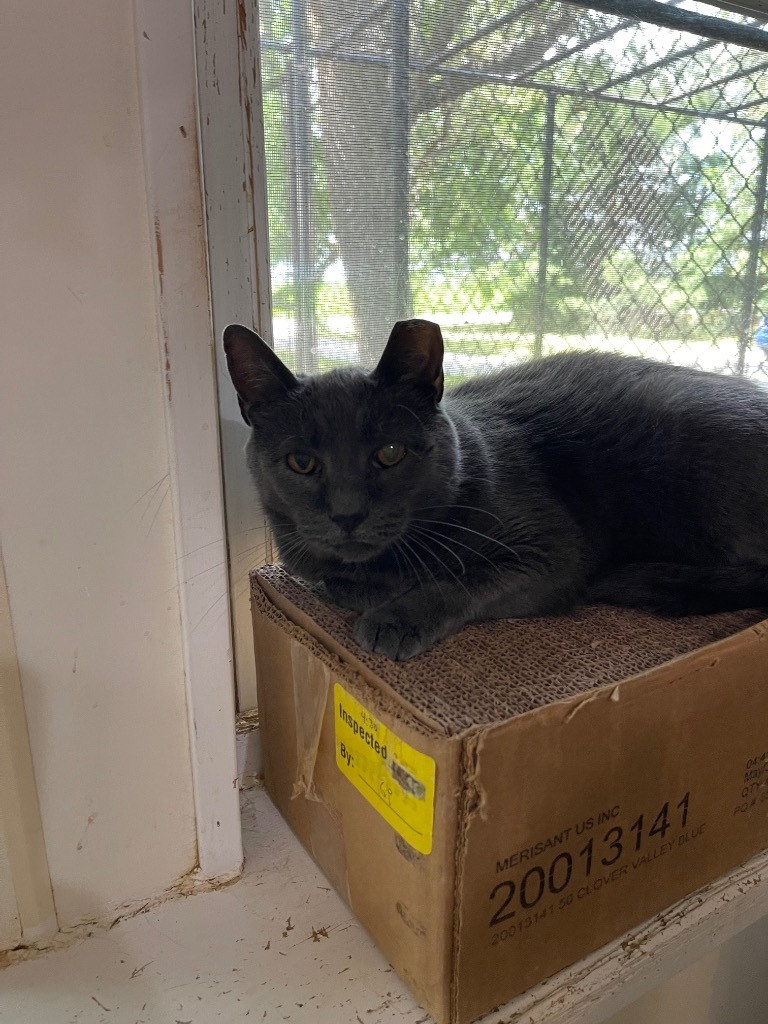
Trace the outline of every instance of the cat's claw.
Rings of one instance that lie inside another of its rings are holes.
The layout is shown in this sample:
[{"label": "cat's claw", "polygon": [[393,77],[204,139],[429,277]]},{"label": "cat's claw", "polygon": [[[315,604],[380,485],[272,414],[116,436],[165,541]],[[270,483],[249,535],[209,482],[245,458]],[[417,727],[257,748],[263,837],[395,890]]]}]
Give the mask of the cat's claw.
[{"label": "cat's claw", "polygon": [[411,621],[405,621],[395,612],[380,608],[361,615],[354,628],[354,636],[359,645],[366,651],[382,654],[394,661],[406,661],[421,653],[431,646],[436,637],[427,634],[416,624]]}]

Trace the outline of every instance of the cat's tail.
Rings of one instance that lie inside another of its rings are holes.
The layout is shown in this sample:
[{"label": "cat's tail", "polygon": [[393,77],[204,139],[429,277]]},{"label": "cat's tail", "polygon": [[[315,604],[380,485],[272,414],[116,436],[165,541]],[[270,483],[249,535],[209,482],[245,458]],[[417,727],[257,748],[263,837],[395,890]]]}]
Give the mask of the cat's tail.
[{"label": "cat's tail", "polygon": [[768,565],[752,564],[712,567],[703,567],[670,563],[631,563],[611,571],[594,579],[586,595],[586,601],[642,608],[668,615],[705,614],[749,608],[768,607]]}]

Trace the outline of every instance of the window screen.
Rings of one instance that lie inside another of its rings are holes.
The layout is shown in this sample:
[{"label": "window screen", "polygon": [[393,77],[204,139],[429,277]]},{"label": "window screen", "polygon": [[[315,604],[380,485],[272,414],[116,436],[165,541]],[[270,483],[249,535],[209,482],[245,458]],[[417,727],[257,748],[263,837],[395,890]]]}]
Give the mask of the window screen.
[{"label": "window screen", "polygon": [[765,225],[768,95],[768,34],[757,19],[701,3],[643,4],[676,12],[676,26],[653,24],[611,12],[634,4],[601,4],[599,9],[542,0],[463,2],[452,0],[395,0],[366,4],[346,0],[262,0],[260,5],[275,345],[292,366],[305,372],[351,361],[373,362],[396,319],[413,315],[435,318],[444,328],[448,379],[566,348],[616,349],[726,372],[768,376],[755,335],[768,304]]}]

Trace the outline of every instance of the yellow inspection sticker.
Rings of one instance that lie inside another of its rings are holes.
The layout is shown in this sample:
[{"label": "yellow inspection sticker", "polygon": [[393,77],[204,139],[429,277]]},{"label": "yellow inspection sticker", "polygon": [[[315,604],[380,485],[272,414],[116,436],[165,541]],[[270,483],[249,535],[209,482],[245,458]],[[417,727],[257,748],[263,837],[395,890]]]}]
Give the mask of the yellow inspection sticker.
[{"label": "yellow inspection sticker", "polygon": [[419,852],[429,854],[432,850],[435,785],[435,760],[416,750],[399,738],[336,682],[334,686],[334,706],[336,758],[339,769],[400,836]]}]

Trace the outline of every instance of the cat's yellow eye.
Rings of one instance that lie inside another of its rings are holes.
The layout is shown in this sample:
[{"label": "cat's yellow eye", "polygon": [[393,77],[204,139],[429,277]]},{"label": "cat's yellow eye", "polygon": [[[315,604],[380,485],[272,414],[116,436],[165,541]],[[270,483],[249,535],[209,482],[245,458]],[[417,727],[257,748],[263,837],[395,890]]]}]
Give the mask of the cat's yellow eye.
[{"label": "cat's yellow eye", "polygon": [[314,456],[303,453],[290,453],[287,457],[286,461],[290,469],[299,474],[304,475],[309,475],[317,468],[317,461]]},{"label": "cat's yellow eye", "polygon": [[391,443],[383,446],[375,452],[375,457],[378,463],[383,467],[388,468],[392,467],[400,462],[404,459],[407,450],[403,444],[395,443]]}]

